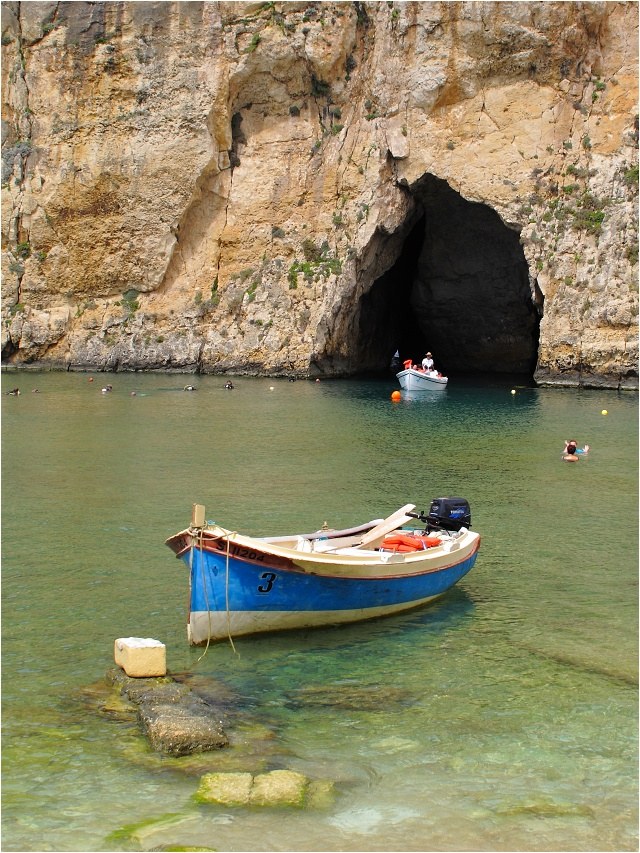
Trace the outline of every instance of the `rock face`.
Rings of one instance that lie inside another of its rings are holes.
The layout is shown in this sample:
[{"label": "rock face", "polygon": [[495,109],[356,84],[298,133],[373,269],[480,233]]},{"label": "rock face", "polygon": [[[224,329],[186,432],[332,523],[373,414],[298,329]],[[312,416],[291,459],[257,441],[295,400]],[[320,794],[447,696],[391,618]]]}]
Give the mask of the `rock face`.
[{"label": "rock face", "polygon": [[2,342],[4,363],[111,370],[146,369],[264,374],[339,375],[386,369],[394,350],[417,361],[430,348],[444,372],[488,370],[529,373],[542,383],[637,388],[638,173],[637,158],[637,5],[633,3],[481,2],[323,3],[69,3],[2,3],[2,272]]},{"label": "rock face", "polygon": [[171,677],[149,678],[131,678],[117,668],[107,672],[106,681],[118,690],[121,696],[136,706],[137,717],[152,749],[169,755],[180,756],[223,748],[229,745],[228,737],[224,731],[216,709],[186,686],[175,681]]}]

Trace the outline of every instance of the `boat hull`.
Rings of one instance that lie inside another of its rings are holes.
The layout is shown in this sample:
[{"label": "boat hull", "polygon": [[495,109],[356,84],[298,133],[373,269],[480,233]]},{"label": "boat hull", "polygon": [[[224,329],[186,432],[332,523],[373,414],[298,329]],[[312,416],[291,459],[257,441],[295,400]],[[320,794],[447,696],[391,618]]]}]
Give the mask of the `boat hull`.
[{"label": "boat hull", "polygon": [[407,391],[441,391],[446,389],[448,381],[448,377],[433,377],[421,371],[410,368],[405,370],[400,371],[396,376],[402,388]]},{"label": "boat hull", "polygon": [[226,536],[192,535],[185,531],[174,549],[190,569],[190,607],[187,636],[192,644],[249,634],[349,623],[397,613],[423,605],[441,596],[470,571],[476,559],[481,537],[468,531],[457,541],[411,555],[349,549],[328,559],[326,554],[306,552],[298,554],[286,548],[270,548],[277,553],[268,553],[258,540],[233,534]]}]

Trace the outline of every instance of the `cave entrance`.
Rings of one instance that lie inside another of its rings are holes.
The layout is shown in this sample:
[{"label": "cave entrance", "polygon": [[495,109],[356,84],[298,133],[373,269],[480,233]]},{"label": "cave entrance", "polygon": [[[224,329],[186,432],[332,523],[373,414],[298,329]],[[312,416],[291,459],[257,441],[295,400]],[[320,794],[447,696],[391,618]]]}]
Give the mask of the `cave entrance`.
[{"label": "cave entrance", "polygon": [[508,228],[495,211],[486,205],[467,201],[444,181],[428,173],[409,189],[416,203],[417,220],[399,247],[395,264],[376,279],[361,300],[357,353],[356,358],[365,371],[388,371],[392,354],[398,349],[402,361],[410,358],[418,364],[427,350],[432,352],[437,368],[448,375],[497,372],[532,376],[537,362],[540,317],[542,312],[542,294],[536,289],[532,297],[528,267],[517,231]]}]

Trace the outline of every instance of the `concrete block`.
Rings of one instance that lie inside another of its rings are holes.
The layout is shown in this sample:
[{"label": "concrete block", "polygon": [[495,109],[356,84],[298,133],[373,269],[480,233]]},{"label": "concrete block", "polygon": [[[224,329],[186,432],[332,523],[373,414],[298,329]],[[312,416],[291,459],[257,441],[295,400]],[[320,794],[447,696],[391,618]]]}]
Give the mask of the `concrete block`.
[{"label": "concrete block", "polygon": [[128,637],[115,639],[114,653],[115,663],[123,669],[129,677],[154,677],[166,675],[166,648],[164,644],[154,639],[148,638]]}]

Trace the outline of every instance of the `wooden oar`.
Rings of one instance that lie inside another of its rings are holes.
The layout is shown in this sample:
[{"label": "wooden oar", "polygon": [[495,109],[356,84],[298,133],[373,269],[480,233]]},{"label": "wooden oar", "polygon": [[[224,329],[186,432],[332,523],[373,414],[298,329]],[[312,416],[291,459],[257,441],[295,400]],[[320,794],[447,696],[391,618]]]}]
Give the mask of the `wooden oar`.
[{"label": "wooden oar", "polygon": [[407,522],[413,517],[409,514],[415,509],[415,505],[408,504],[403,507],[391,515],[381,523],[362,536],[361,541],[361,545],[367,545],[373,548],[380,544],[385,535],[397,529]]},{"label": "wooden oar", "polygon": [[328,540],[326,545],[317,543],[313,549],[325,553],[348,547],[361,547],[366,546],[373,549],[381,543],[384,536],[401,526],[412,519],[410,512],[416,508],[414,504],[407,504],[360,537],[347,537],[340,540]]}]

